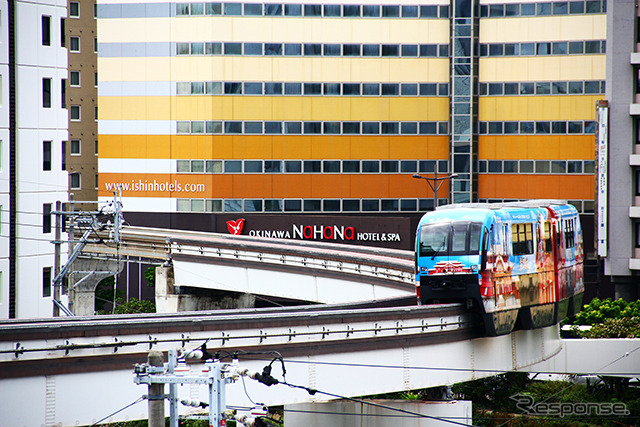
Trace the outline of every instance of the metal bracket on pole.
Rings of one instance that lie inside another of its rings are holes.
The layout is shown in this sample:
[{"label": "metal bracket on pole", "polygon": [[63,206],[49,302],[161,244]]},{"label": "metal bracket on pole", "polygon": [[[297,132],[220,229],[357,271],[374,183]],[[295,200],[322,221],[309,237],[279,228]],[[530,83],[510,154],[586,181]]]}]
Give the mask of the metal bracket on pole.
[{"label": "metal bracket on pole", "polygon": [[[180,401],[185,405],[204,408],[209,407],[208,421],[210,426],[215,427],[226,426],[226,420],[234,417],[226,408],[226,384],[235,382],[241,376],[246,376],[267,384],[266,382],[260,380],[260,374],[239,367],[236,359],[231,364],[223,363],[218,360],[206,360],[205,369],[198,375],[191,374],[184,360],[178,360],[176,349],[168,351],[168,362],[162,367],[157,367],[146,364],[137,364],[134,368],[135,376],[133,381],[137,384],[170,384],[170,393],[166,396],[170,404],[170,427],[178,426],[178,407],[177,384],[206,384],[209,388],[209,402],[202,402],[186,400]],[[254,422],[254,416],[236,415],[235,419],[241,423]],[[196,417],[200,419],[205,419],[201,416]],[[178,369],[181,365],[183,369]]]},{"label": "metal bracket on pole", "polygon": [[[105,207],[96,212],[84,212],[64,211],[60,210],[60,202],[56,206],[56,211],[51,213],[56,215],[56,240],[52,243],[56,244],[56,251],[59,252],[59,248],[61,241],[59,234],[59,217],[66,215],[76,215],[75,219],[69,224],[70,244],[70,254],[65,265],[60,269],[56,263],[56,275],[53,281],[54,293],[53,304],[54,302],[54,314],[58,309],[64,312],[68,316],[75,316],[72,312],[62,304],[59,298],[63,279],[68,275],[74,262],[79,256],[89,241],[89,236],[95,232],[104,229],[111,221],[113,216],[113,228],[112,230],[114,242],[119,243],[120,237],[119,231],[124,222],[122,215],[122,204],[121,202],[122,192],[119,188],[119,195],[114,190],[113,212],[105,211]],[[73,240],[73,231],[77,225],[86,229],[77,245]],[[104,272],[91,272],[81,279],[76,285],[91,276],[99,273],[104,274]]]}]

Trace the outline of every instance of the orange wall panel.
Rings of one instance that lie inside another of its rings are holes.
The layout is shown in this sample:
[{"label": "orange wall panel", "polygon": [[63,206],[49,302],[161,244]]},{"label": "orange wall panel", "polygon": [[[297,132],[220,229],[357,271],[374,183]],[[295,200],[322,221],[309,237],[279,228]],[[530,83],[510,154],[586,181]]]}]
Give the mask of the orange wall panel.
[{"label": "orange wall panel", "polygon": [[443,159],[448,158],[448,136],[379,136],[275,135],[150,135],[146,136],[134,135],[101,135],[99,144],[100,158],[125,159],[165,159],[169,158],[180,159]]},{"label": "orange wall panel", "polygon": [[593,175],[563,175],[503,174],[484,174],[479,177],[478,197],[484,199],[533,199],[540,198],[581,200],[588,199],[593,199],[595,185]]},{"label": "orange wall panel", "polygon": [[[411,174],[250,174],[136,174],[102,173],[100,177],[100,185],[99,196],[112,196],[112,192],[106,184],[124,184],[123,197],[196,198],[236,198],[240,199],[253,198],[267,199],[272,198],[432,198],[433,193],[422,180],[412,179]],[[132,187],[139,183],[148,184],[164,185],[164,189],[136,189]],[[200,191],[185,191],[186,188],[198,184],[205,187]],[[446,194],[446,185],[442,185],[441,194]],[[169,189],[168,185],[173,185],[173,189]]]},{"label": "orange wall panel", "polygon": [[479,137],[478,152],[480,159],[494,159],[569,160],[594,160],[595,139],[594,135],[486,135]]}]

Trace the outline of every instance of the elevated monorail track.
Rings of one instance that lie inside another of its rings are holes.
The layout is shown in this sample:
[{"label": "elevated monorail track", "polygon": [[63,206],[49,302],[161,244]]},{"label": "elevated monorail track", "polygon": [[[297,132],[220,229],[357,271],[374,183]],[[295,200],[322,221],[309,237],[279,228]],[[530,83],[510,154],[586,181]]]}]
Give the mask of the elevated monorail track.
[{"label": "elevated monorail track", "polygon": [[304,270],[309,274],[329,276],[348,275],[354,280],[366,281],[375,280],[386,281],[388,284],[414,291],[414,254],[410,251],[320,242],[261,238],[247,236],[134,227],[124,227],[120,234],[120,244],[91,243],[82,250],[85,257],[97,259],[110,259],[130,257],[153,263],[162,262],[183,261],[230,265],[273,270]]},{"label": "elevated monorail track", "polygon": [[211,353],[277,352],[286,357],[295,357],[390,348],[465,340],[478,336],[478,319],[458,305],[416,306],[406,298],[373,303],[325,305],[282,308],[232,310],[145,315],[86,317],[22,320],[11,320],[0,323],[0,378],[7,378],[87,372],[103,369],[124,369],[145,360],[147,352],[152,349],[163,351],[177,348],[196,349],[204,344]]}]

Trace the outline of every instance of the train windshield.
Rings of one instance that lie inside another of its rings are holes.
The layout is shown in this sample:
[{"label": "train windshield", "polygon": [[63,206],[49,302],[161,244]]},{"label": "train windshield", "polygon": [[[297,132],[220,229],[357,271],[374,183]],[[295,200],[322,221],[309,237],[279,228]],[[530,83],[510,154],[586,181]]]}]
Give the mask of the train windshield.
[{"label": "train windshield", "polygon": [[430,256],[434,258],[437,256],[466,255],[478,255],[480,248],[480,240],[482,225],[481,223],[462,221],[457,222],[437,223],[423,225],[420,230],[419,253],[420,257]]}]

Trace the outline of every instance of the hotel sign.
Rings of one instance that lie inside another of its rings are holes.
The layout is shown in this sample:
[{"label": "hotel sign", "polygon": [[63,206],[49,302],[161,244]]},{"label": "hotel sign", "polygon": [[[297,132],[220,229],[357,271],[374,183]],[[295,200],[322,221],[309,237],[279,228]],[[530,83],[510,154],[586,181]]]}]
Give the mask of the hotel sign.
[{"label": "hotel sign", "polygon": [[597,207],[597,228],[596,232],[597,246],[597,254],[601,257],[607,257],[607,237],[608,191],[608,171],[607,167],[608,153],[608,105],[607,101],[598,101],[597,106],[597,119],[598,123],[597,132],[597,178],[596,189],[597,193],[596,197]]},{"label": "hotel sign", "polygon": [[404,249],[411,249],[411,221],[405,217],[373,218],[350,216],[318,216],[262,215],[250,216],[246,214],[233,217],[222,214],[218,221],[224,221],[224,225],[220,224],[217,228],[235,235],[241,235],[269,239],[287,239],[355,244]]}]

